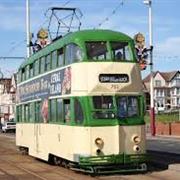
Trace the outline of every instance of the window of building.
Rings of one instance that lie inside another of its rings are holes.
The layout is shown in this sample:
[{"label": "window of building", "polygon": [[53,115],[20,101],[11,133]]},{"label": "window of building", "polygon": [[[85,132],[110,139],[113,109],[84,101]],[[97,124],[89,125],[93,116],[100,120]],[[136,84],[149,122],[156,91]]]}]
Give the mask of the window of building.
[{"label": "window of building", "polygon": [[58,62],[58,66],[63,66],[64,64],[64,53],[63,48],[62,48],[58,50],[57,53],[57,62],[58,60],[57,64]]},{"label": "window of building", "polygon": [[52,54],[52,69],[55,69],[57,66],[57,51],[53,51]]},{"label": "window of building", "polygon": [[99,41],[97,42],[86,42],[86,46],[88,59],[93,60],[104,60],[108,59],[108,53],[107,46],[107,42],[103,41]]},{"label": "window of building", "polygon": [[69,123],[71,118],[70,102],[70,100],[69,99],[65,99],[64,101],[63,99],[63,110],[64,114],[63,112],[64,116],[64,121],[65,123]]},{"label": "window of building", "polygon": [[50,54],[46,56],[45,61],[45,68],[44,66],[45,72],[50,70],[51,66],[51,55]]},{"label": "window of building", "polygon": [[65,53],[65,65],[72,64],[70,63],[81,61],[82,59],[82,52],[80,48],[80,47],[75,44],[70,44],[66,46]]},{"label": "window of building", "polygon": [[75,122],[78,124],[82,124],[84,119],[83,111],[82,106],[80,102],[77,98],[75,98],[74,103],[74,108],[75,118]]},{"label": "window of building", "polygon": [[161,87],[161,81],[159,80],[155,80],[155,86],[157,87]]},{"label": "window of building", "polygon": [[131,51],[129,47],[127,42],[110,42],[113,54],[113,58],[117,61],[126,60],[126,61],[130,61],[132,60],[131,55]]}]

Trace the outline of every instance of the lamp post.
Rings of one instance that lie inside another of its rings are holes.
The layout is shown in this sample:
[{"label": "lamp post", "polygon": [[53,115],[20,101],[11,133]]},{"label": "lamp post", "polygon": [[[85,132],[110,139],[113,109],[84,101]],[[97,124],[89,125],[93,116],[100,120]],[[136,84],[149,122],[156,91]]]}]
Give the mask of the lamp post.
[{"label": "lamp post", "polygon": [[153,42],[152,31],[152,0],[143,0],[144,4],[148,5],[149,13],[149,38],[150,54],[150,119],[151,131],[151,135],[154,136],[155,136],[156,133],[155,128],[155,118],[154,101],[154,89],[153,72],[153,44],[152,40]]}]

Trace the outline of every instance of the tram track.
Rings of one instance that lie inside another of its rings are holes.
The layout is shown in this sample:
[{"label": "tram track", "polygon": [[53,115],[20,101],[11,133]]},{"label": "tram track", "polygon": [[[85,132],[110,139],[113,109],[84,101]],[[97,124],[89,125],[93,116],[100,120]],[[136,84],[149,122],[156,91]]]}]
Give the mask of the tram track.
[{"label": "tram track", "polygon": [[[24,179],[43,180],[93,180],[91,179],[98,180],[137,180],[141,179],[152,180],[179,180],[178,172],[180,175],[180,155],[169,153],[153,151],[148,151],[148,153],[151,158],[151,164],[150,162],[151,167],[147,173],[118,174],[100,175],[93,177],[86,175],[82,173],[78,173],[68,169],[62,167],[49,165],[45,162],[26,155],[21,155],[17,150],[15,143],[15,139],[12,135],[10,136],[3,134],[2,136],[0,133],[0,180],[24,180]],[[179,164],[176,168],[168,168],[171,166],[175,166]]]}]

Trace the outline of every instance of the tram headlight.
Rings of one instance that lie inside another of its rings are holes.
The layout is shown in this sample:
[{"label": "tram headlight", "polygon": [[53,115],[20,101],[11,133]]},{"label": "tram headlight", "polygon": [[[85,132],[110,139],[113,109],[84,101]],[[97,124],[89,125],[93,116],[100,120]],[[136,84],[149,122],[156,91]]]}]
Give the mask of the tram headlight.
[{"label": "tram headlight", "polygon": [[98,146],[99,149],[102,149],[104,145],[104,143],[103,139],[102,139],[98,137],[98,138],[95,139],[95,143],[97,147]]},{"label": "tram headlight", "polygon": [[133,135],[132,138],[132,142],[136,143],[134,144],[139,144],[141,142],[141,138],[137,135]]},{"label": "tram headlight", "polygon": [[136,152],[140,152],[141,149],[140,148],[138,145],[134,145],[133,148],[134,151]]}]

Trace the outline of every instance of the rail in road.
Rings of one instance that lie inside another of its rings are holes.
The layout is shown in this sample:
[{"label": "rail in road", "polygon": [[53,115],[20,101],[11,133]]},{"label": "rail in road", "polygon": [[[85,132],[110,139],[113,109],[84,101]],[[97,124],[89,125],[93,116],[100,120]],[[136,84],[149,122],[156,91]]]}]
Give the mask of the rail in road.
[{"label": "rail in road", "polygon": [[153,165],[147,173],[141,174],[118,174],[92,177],[84,174],[75,172],[71,170],[56,166],[49,165],[49,164],[43,161],[38,160],[32,157],[20,154],[17,149],[15,145],[15,138],[14,134],[8,134],[10,133],[4,134],[0,133],[0,180],[25,180],[23,179],[32,180],[30,179],[37,180],[89,180],[94,179],[121,180],[137,180],[141,179],[150,180],[155,180],[159,179],[166,180],[179,180],[180,175],[180,171],[178,167],[180,167],[180,156],[169,154],[164,154],[160,153],[160,154],[151,151],[149,152],[150,156],[159,162],[159,164],[165,164],[166,166],[156,166],[157,164]]}]

